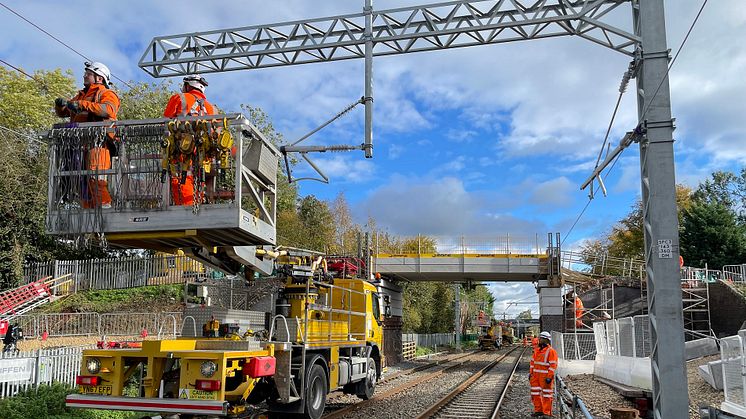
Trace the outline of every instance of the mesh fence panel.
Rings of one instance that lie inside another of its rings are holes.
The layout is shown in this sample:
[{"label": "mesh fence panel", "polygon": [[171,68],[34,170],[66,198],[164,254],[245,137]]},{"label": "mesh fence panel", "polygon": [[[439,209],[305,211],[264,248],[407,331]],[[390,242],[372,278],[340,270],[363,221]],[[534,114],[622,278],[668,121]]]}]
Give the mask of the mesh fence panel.
[{"label": "mesh fence panel", "polygon": [[601,322],[593,323],[595,346],[596,344],[597,353],[605,355],[609,355],[609,350],[606,335],[606,329],[604,323]]},{"label": "mesh fence panel", "polygon": [[158,317],[158,313],[109,313],[100,315],[100,334],[108,336],[134,336],[142,334],[155,334],[158,330],[157,323]]},{"label": "mesh fence panel", "polygon": [[618,354],[621,356],[627,356],[631,357],[635,356],[635,341],[633,319],[631,318],[622,318],[617,320],[618,345]]},{"label": "mesh fence panel", "polygon": [[649,319],[647,315],[641,315],[632,317],[633,321],[635,334],[635,352],[637,357],[649,357],[651,354],[651,343]]},{"label": "mesh fence panel", "polygon": [[618,355],[617,325],[615,320],[609,320],[604,323],[606,330],[606,336],[608,352],[606,352],[610,355]]},{"label": "mesh fence panel", "polygon": [[743,346],[741,336],[732,336],[721,339],[721,355],[723,371],[724,392],[726,401],[742,406],[745,402],[744,393],[743,358]]},{"label": "mesh fence panel", "polygon": [[595,359],[596,351],[596,344],[594,334],[588,333],[568,333],[552,332],[552,345],[562,359],[571,360],[591,360]]},{"label": "mesh fence panel", "polygon": [[99,313],[58,313],[54,314],[45,314],[38,317],[39,332],[47,331],[49,336],[70,336],[97,335],[99,328]]},{"label": "mesh fence panel", "polygon": [[557,353],[560,359],[573,359],[571,358],[567,358],[565,354],[565,349],[563,333],[555,331],[551,331],[551,342],[552,346]]}]

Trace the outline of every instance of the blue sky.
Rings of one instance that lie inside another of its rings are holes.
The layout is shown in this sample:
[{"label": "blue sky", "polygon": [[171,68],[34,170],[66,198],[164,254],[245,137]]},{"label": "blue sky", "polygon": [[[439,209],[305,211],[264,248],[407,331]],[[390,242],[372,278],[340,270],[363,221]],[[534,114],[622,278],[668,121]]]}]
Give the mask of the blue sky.
[{"label": "blue sky", "polygon": [[[331,200],[343,191],[361,223],[370,215],[392,233],[487,237],[507,234],[545,237],[547,232],[566,233],[588,199],[578,186],[590,173],[611,116],[628,58],[582,39],[564,38],[377,58],[374,62],[374,159],[364,159],[362,153],[338,153],[314,157],[331,179],[330,185],[302,182],[300,192]],[[136,66],[148,41],[154,36],[262,24],[359,12],[364,1],[279,1],[152,2],[10,1],[6,4],[89,57],[107,64],[118,77],[128,80],[155,81]],[[746,158],[746,76],[746,11],[741,0],[711,0],[671,73],[672,104],[677,126],[675,134],[677,181],[694,187],[713,170],[739,170]],[[363,94],[363,61],[349,61],[208,75],[208,97],[226,110],[236,110],[242,102],[263,108],[288,140],[298,138],[334,115]],[[81,79],[83,59],[0,7],[0,58],[27,70],[69,68]],[[600,236],[629,211],[639,193],[639,152],[636,145],[626,150],[606,181],[610,196],[595,199],[564,245],[575,248],[584,240]],[[363,110],[359,107],[309,140],[308,144],[361,143],[363,139]],[[701,0],[666,1],[668,44],[675,52],[699,8]],[[635,125],[634,81],[622,102],[610,139],[613,145]],[[499,285],[491,287],[501,303],[533,295],[533,288],[525,284]],[[426,3],[400,0],[373,2],[378,10]],[[629,29],[629,5],[610,17],[610,21]]]}]

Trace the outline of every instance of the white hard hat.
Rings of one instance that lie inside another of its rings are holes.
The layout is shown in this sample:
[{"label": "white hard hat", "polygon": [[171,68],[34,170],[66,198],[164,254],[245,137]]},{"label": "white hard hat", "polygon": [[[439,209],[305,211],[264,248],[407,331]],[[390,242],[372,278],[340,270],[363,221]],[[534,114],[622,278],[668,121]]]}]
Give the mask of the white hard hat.
[{"label": "white hard hat", "polygon": [[539,338],[543,338],[551,341],[551,335],[549,332],[545,331],[544,331],[540,333]]},{"label": "white hard hat", "polygon": [[104,84],[108,87],[110,84],[110,79],[111,75],[110,71],[107,66],[102,63],[98,62],[85,62],[85,70],[91,71],[93,73],[100,76],[104,78]]},{"label": "white hard hat", "polygon": [[208,84],[204,77],[196,75],[189,75],[183,78],[184,83],[194,88],[199,90],[204,93],[204,91]]}]

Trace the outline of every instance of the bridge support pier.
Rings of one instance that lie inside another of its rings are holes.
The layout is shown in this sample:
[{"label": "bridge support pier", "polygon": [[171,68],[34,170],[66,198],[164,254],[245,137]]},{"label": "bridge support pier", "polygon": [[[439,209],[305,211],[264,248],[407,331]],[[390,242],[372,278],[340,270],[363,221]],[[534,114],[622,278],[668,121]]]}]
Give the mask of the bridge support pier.
[{"label": "bridge support pier", "polygon": [[560,287],[553,287],[549,286],[549,280],[541,280],[538,286],[540,317],[540,325],[541,331],[556,331],[563,332],[563,309],[562,292]]}]

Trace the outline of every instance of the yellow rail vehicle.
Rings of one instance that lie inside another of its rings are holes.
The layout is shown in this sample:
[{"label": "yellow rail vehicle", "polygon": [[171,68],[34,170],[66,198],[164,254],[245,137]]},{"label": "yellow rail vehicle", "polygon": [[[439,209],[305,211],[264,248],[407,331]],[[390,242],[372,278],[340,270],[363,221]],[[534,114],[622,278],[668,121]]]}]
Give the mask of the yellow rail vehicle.
[{"label": "yellow rail vehicle", "polygon": [[[143,341],[142,348],[85,350],[80,376],[76,379],[81,393],[67,396],[68,407],[141,411],[169,415],[179,414],[190,417],[239,417],[245,414],[247,405],[267,401],[270,417],[285,417],[289,414],[299,414],[307,418],[319,418],[323,413],[328,392],[339,389],[364,399],[372,397],[384,364],[382,320],[379,295],[374,285],[364,280],[331,278],[321,270],[287,265],[286,285],[276,305],[276,312],[268,332],[263,334],[245,331],[243,337],[237,325],[209,323],[204,332],[209,338]],[[127,383],[136,381],[135,396],[125,396]]]}]

